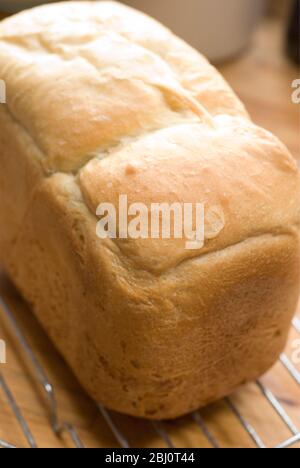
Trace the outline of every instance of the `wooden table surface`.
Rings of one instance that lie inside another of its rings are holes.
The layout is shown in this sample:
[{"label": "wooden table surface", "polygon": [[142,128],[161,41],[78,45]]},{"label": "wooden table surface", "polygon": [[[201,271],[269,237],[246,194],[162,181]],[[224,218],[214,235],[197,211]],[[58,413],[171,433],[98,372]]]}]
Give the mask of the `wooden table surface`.
[{"label": "wooden table surface", "polygon": [[[299,76],[299,70],[286,59],[282,53],[282,39],[281,28],[277,20],[267,20],[258,32],[251,47],[238,59],[219,68],[246,104],[254,120],[275,133],[285,142],[296,158],[300,159],[299,138],[299,106],[291,103],[291,82]],[[25,334],[39,358],[56,390],[60,417],[73,424],[77,429],[81,438],[88,447],[117,447],[116,441],[103,418],[98,412],[95,406],[83,392],[63,361],[58,355],[27,307],[4,275],[0,273],[0,292],[12,309]],[[23,354],[12,337],[5,321],[0,312],[0,339],[5,339],[7,346],[7,365],[0,365],[0,372],[10,387],[22,411],[37,442],[40,447],[68,447],[72,445],[69,437],[57,437],[53,435],[49,423],[49,414],[42,393],[32,377],[32,373]],[[265,444],[272,447],[292,435],[282,422],[254,384],[241,389],[233,398],[243,415],[256,429]],[[253,441],[242,428],[237,418],[230,410],[224,401],[204,410],[202,414],[209,428],[223,447],[254,447]],[[295,423],[300,429],[300,388],[279,363],[275,369],[264,378],[264,382],[274,393]],[[115,422],[124,433],[133,447],[165,447],[164,443],[150,423],[116,415]],[[208,447],[211,445],[190,416],[164,426],[176,447]],[[26,441],[8,405],[5,395],[0,390],[0,439],[4,439],[17,446],[26,447]],[[291,343],[297,337],[293,331],[287,353],[291,355]]]},{"label": "wooden table surface", "polygon": [[288,146],[294,157],[300,160],[300,105],[292,103],[292,83],[295,79],[300,78],[300,69],[288,59],[284,52],[284,24],[274,17],[265,20],[259,29],[249,50],[237,60],[219,67],[221,72],[236,91],[246,105],[254,121],[263,127],[271,131],[276,135]]}]

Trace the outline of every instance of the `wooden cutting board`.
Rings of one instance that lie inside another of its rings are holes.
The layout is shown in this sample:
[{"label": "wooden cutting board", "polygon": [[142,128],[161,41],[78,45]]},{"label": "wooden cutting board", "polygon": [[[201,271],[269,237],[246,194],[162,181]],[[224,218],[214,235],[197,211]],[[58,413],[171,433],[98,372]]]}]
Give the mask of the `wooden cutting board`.
[{"label": "wooden cutting board", "polygon": [[[282,52],[282,28],[276,19],[268,19],[261,27],[248,51],[236,61],[219,68],[246,104],[254,120],[275,133],[285,142],[295,157],[300,161],[299,140],[299,107],[291,102],[291,83],[299,74],[299,70],[287,60]],[[93,402],[86,396],[61,358],[56,352],[27,307],[4,275],[0,272],[0,293],[9,304],[55,388],[57,396],[60,417],[76,427],[81,438],[87,447],[117,447],[116,440]],[[0,370],[9,385],[18,404],[37,442],[40,447],[72,447],[69,437],[58,438],[50,431],[49,414],[45,402],[22,353],[6,327],[0,310],[0,339],[5,339],[7,346],[7,365],[0,365]],[[244,417],[253,425],[266,445],[274,446],[292,435],[254,384],[241,389],[233,398]],[[253,447],[254,443],[241,426],[239,421],[224,401],[205,409],[202,413],[207,426],[223,447]],[[300,389],[282,366],[278,364],[273,371],[264,378],[264,382],[274,393],[295,423],[300,429]],[[149,422],[135,420],[115,414],[113,419],[124,433],[132,447],[166,447],[164,442]],[[164,425],[175,447],[209,447],[210,443],[190,416]],[[0,438],[20,447],[26,446],[26,441],[11,411],[3,394],[0,389]],[[296,337],[294,331],[291,336],[291,343]],[[291,355],[291,344],[286,352]]]}]

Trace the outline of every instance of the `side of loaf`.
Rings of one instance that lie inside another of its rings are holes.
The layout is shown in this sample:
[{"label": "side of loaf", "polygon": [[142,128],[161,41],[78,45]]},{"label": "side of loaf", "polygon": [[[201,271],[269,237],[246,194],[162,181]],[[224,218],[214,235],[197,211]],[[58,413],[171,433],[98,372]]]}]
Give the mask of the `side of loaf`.
[{"label": "side of loaf", "polygon": [[[7,85],[7,103],[0,106],[0,261],[24,297],[31,305],[38,319],[91,397],[108,408],[139,417],[166,419],[178,417],[227,395],[243,383],[257,378],[273,365],[284,348],[299,295],[300,271],[300,176],[295,162],[283,144],[274,136],[253,124],[239,99],[207,60],[155,21],[136,11],[115,2],[62,2],[23,12],[0,23],[0,77]],[[199,249],[186,250],[185,239],[99,239],[96,233],[97,207],[102,201],[117,206],[119,194],[126,194],[129,203],[203,203],[223,214],[224,226]]]}]

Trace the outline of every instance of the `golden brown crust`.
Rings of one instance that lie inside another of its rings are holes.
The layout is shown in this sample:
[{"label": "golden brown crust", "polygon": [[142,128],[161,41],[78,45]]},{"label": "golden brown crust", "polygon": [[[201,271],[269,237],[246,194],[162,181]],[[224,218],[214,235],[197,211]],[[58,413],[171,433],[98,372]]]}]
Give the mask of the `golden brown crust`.
[{"label": "golden brown crust", "polygon": [[39,319],[72,368],[82,384],[93,398],[112,409],[138,416],[156,419],[174,418],[196,409],[229,393],[238,386],[261,375],[275,363],[284,346],[298,298],[300,256],[298,233],[268,234],[248,239],[231,247],[190,260],[154,279],[149,273],[130,268],[125,257],[120,254],[111,241],[99,241],[95,234],[94,220],[84,204],[72,177],[58,174],[44,182],[37,193],[23,229],[14,249],[10,272],[23,294],[32,305]]},{"label": "golden brown crust", "polygon": [[[128,195],[128,205],[137,202],[143,202],[150,209],[152,203],[205,203],[206,209],[217,209],[223,220],[222,230],[213,238],[207,240],[204,248],[193,250],[186,250],[186,239],[157,240],[141,239],[137,240],[129,239],[116,241],[120,250],[135,262],[135,266],[151,272],[162,273],[187,259],[225,248],[249,238],[268,233],[286,233],[296,228],[299,220],[300,180],[294,161],[283,146],[275,137],[251,124],[248,120],[226,116],[220,116],[214,119],[215,127],[211,128],[198,123],[178,125],[146,135],[138,140],[114,151],[111,156],[92,160],[81,170],[79,175],[81,191],[93,214],[102,200],[117,206],[120,193]],[[290,204],[287,209],[287,198]]]},{"label": "golden brown crust", "polygon": [[[72,171],[83,165],[92,155],[118,143],[125,138],[142,134],[146,131],[165,127],[181,121],[196,120],[192,109],[194,96],[186,91],[196,87],[195,96],[203,94],[196,84],[186,85],[198,76],[196,70],[189,76],[177,66],[178,59],[164,49],[161,57],[157,52],[156,38],[161,36],[163,48],[174,41],[172,51],[183,55],[205,74],[199,78],[199,88],[215,87],[212,100],[201,102],[212,114],[224,112],[240,114],[242,106],[228,86],[204,58],[179,41],[167,30],[143,15],[113,2],[87,2],[83,4],[75,2],[38,8],[21,14],[2,22],[0,30],[0,62],[2,66],[2,78],[8,83],[10,95],[14,97],[8,101],[8,108],[33,137],[39,147],[46,155],[45,165],[48,170]],[[135,30],[148,33],[148,39],[144,42]],[[219,91],[218,102],[223,102],[221,109],[214,94]],[[151,45],[150,29],[154,41]]]},{"label": "golden brown crust", "polygon": [[[217,72],[204,58],[159,24],[142,14],[114,2],[67,2],[26,11],[0,23],[0,73],[8,87],[8,103],[0,108],[0,223],[6,227],[0,233],[0,258],[27,300],[31,302],[39,319],[91,396],[112,409],[156,419],[176,417],[227,394],[242,382],[256,378],[273,364],[283,348],[299,293],[300,180],[296,165],[286,148],[272,135],[253,124],[239,100]],[[127,194],[130,203],[201,202],[217,211],[224,222],[217,235],[209,235],[203,249],[188,251],[184,240],[99,240],[96,235],[96,207],[103,201],[116,204],[120,193]]]}]

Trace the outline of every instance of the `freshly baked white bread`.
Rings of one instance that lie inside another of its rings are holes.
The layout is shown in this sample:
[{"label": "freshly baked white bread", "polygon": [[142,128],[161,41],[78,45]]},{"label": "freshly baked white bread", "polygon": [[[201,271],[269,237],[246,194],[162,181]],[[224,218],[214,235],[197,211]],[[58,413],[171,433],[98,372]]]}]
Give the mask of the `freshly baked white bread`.
[{"label": "freshly baked white bread", "polygon": [[[175,418],[228,394],[242,383],[257,378],[275,362],[284,347],[299,293],[300,178],[295,162],[284,146],[271,134],[253,124],[237,97],[207,60],[151,18],[117,3],[104,1],[59,3],[26,11],[0,23],[0,77],[7,83],[7,105],[0,105],[0,258],[7,271],[35,312],[38,318],[89,394],[96,400],[109,408],[137,416],[155,419]],[[118,204],[119,194],[127,194],[129,203],[140,201],[149,206],[154,202],[204,203],[216,213],[219,229],[208,233],[203,249],[186,250],[185,239],[99,239],[96,234],[96,208],[102,202]]]}]

